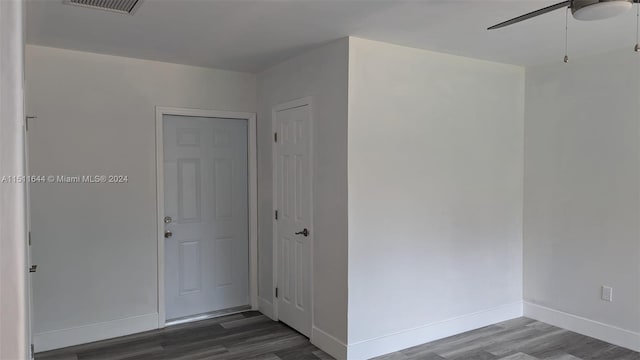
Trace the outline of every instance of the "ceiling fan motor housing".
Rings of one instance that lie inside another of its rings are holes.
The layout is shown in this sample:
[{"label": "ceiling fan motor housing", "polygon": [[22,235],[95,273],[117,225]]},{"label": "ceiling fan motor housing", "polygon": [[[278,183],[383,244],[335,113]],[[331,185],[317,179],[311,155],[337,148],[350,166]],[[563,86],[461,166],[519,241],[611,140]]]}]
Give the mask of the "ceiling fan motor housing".
[{"label": "ceiling fan motor housing", "polygon": [[604,19],[614,17],[623,13],[632,8],[633,4],[633,0],[572,0],[570,7],[574,18],[587,21]]}]

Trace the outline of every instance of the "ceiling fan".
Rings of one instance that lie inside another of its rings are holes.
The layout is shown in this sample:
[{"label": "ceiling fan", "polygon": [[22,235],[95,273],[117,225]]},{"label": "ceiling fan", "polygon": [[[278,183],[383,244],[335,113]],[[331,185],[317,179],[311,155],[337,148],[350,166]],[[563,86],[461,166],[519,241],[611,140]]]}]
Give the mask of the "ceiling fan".
[{"label": "ceiling fan", "polygon": [[574,18],[585,21],[604,19],[619,15],[631,9],[634,3],[640,3],[640,0],[567,0],[517,17],[497,24],[488,28],[490,30],[501,28],[510,25],[563,8],[569,8]]}]

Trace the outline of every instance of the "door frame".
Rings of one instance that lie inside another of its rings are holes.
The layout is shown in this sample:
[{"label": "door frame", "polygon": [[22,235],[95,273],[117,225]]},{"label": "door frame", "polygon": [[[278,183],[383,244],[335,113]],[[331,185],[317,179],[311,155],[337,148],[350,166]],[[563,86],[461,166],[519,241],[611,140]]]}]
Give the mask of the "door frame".
[{"label": "door frame", "polygon": [[[314,181],[314,162],[313,149],[314,127],[313,100],[310,96],[275,105],[272,109],[272,121],[271,128],[273,133],[277,132],[277,112],[309,105],[309,166],[310,188],[310,199],[311,205],[309,217],[309,229],[311,236],[309,237],[310,261],[309,267],[310,285],[310,295],[311,335],[315,324],[313,307],[314,309],[314,241],[315,237],[314,224]],[[272,243],[273,251],[272,256],[273,270],[273,287],[272,292],[273,314],[273,319],[279,321],[278,310],[278,299],[275,293],[275,288],[278,287],[278,273],[279,265],[277,233],[278,229],[277,220],[272,216]],[[276,146],[272,146],[272,203],[273,211],[273,215],[277,209],[277,200],[278,196],[277,183],[277,151]]]},{"label": "door frame", "polygon": [[157,225],[157,246],[158,266],[157,271],[158,285],[158,328],[164,328],[166,324],[165,291],[165,263],[164,224],[161,220],[164,216],[164,182],[163,163],[164,159],[163,150],[163,115],[168,115],[215,118],[246,120],[248,125],[247,135],[248,157],[248,188],[249,250],[249,290],[250,306],[255,311],[258,307],[258,252],[257,199],[257,153],[256,130],[256,113],[251,113],[185,108],[156,106],[156,119],[155,123],[156,131],[156,171]]}]

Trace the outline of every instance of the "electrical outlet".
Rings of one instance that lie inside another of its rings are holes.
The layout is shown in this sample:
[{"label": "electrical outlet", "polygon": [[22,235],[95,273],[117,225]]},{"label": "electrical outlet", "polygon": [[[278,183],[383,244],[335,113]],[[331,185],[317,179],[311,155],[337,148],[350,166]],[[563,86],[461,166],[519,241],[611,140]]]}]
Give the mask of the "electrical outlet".
[{"label": "electrical outlet", "polygon": [[604,301],[612,302],[613,295],[613,291],[612,287],[606,286],[603,285],[601,288],[601,299]]}]

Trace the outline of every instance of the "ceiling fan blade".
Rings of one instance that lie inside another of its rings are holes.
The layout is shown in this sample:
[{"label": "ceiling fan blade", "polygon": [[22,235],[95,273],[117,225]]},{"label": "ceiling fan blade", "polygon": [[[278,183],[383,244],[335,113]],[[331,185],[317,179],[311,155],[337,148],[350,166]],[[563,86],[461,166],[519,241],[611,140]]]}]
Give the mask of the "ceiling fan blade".
[{"label": "ceiling fan blade", "polygon": [[[564,1],[560,3],[556,4],[534,11],[520,16],[509,20],[495,25],[488,28],[488,30],[491,30],[504,27],[510,25],[532,18],[561,8],[567,7],[571,5],[571,0],[567,0],[569,1]],[[635,0],[633,1],[640,2],[640,0]]]}]

